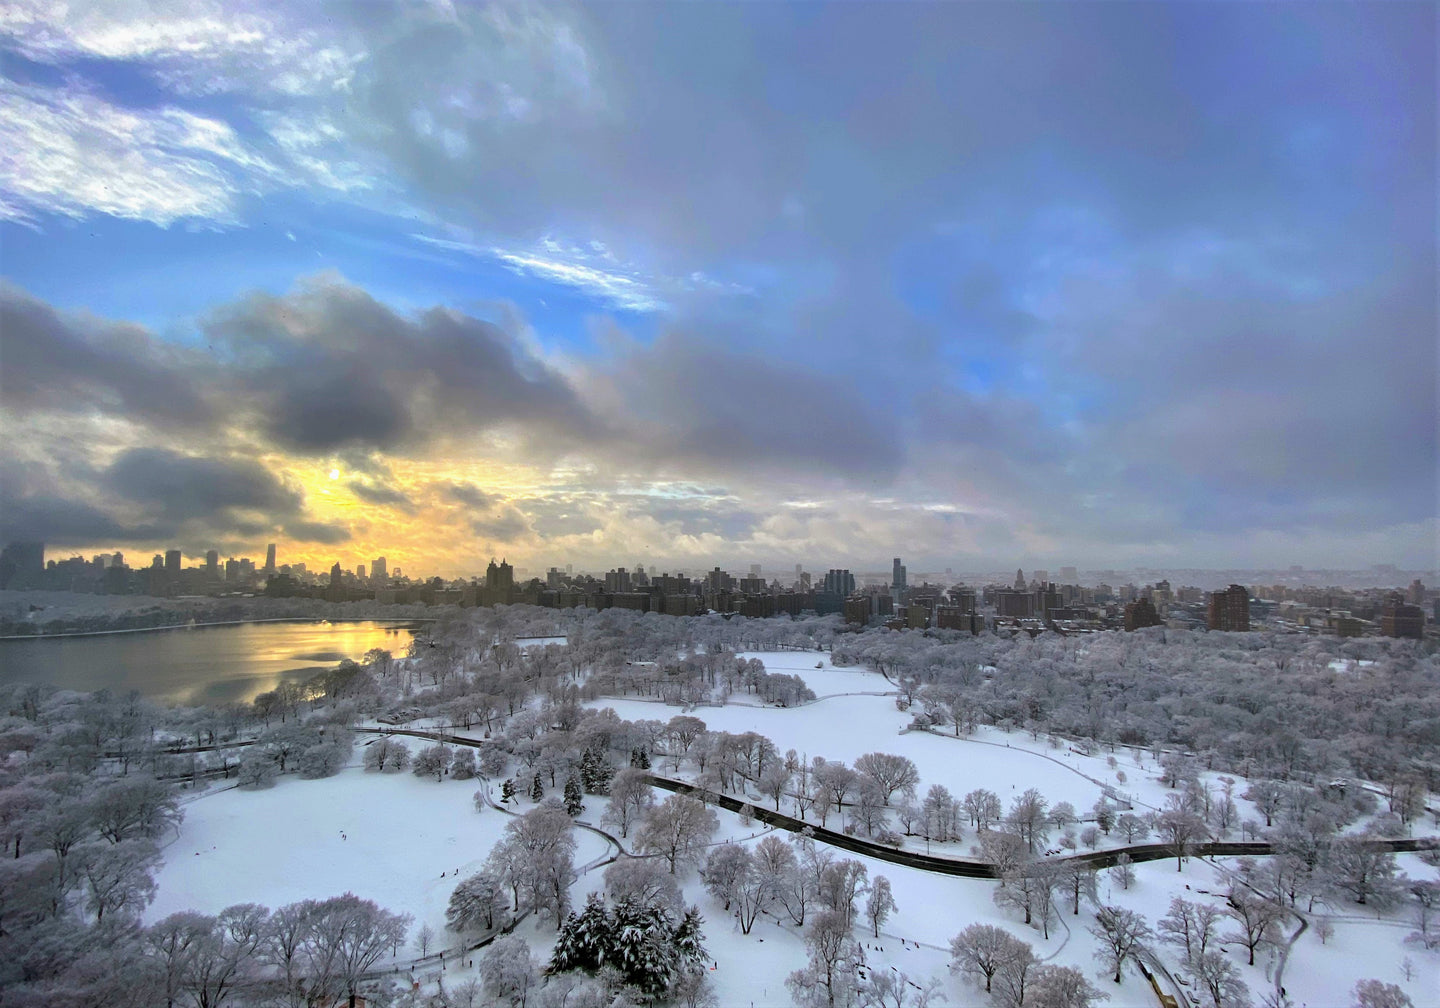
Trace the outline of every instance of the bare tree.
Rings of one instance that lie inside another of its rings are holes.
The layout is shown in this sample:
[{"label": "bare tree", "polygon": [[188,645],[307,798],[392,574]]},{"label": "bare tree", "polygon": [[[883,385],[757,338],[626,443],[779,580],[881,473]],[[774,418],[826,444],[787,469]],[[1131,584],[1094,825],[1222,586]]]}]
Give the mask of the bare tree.
[{"label": "bare tree", "polygon": [[862,755],[855,760],[854,767],[856,772],[873,780],[880,789],[884,797],[884,804],[888,805],[896,790],[912,795],[919,782],[919,774],[914,762],[903,756],[874,752]]},{"label": "bare tree", "polygon": [[1254,965],[1256,948],[1263,943],[1273,942],[1286,911],[1274,902],[1254,893],[1245,886],[1236,885],[1231,887],[1227,897],[1227,913],[1239,926],[1239,930],[1227,936],[1227,940],[1237,941],[1245,945],[1249,952],[1249,965]]},{"label": "bare tree", "polygon": [[1178,806],[1175,795],[1169,795],[1167,799],[1167,808],[1155,817],[1155,830],[1177,859],[1177,871],[1182,870],[1184,857],[1188,854],[1191,845],[1205,836],[1205,824],[1197,815]]},{"label": "bare tree", "polygon": [[1187,959],[1188,971],[1196,988],[1204,991],[1210,996],[1212,1008],[1249,1008],[1248,987],[1241,978],[1239,970],[1230,959],[1218,951],[1208,951]]},{"label": "bare tree", "polygon": [[1025,1005],[1029,1008],[1092,1008],[1097,1002],[1109,999],[1109,995],[1091,985],[1081,970],[1075,967],[1057,966],[1040,966],[1035,969],[1026,992]]},{"label": "bare tree", "polygon": [[888,878],[884,876],[877,876],[871,886],[870,894],[866,904],[866,916],[871,924],[874,937],[879,937],[879,928],[890,914],[898,910]]},{"label": "bare tree", "polygon": [[611,783],[610,799],[602,816],[602,822],[621,827],[622,837],[628,837],[628,828],[642,817],[654,804],[654,797],[648,775],[642,770],[626,767],[617,772]]},{"label": "bare tree", "polygon": [[955,936],[950,943],[951,960],[950,965],[951,970],[977,978],[984,977],[986,993],[992,993],[992,979],[1008,960],[1029,950],[1029,946],[1001,928],[990,925],[972,924]]},{"label": "bare tree", "polygon": [[1095,955],[1114,970],[1113,982],[1120,983],[1123,965],[1131,956],[1138,943],[1151,936],[1151,930],[1141,915],[1133,911],[1111,906],[1100,907],[1096,915],[1096,923],[1087,929],[1099,941],[1100,948]]},{"label": "bare tree", "polygon": [[714,812],[697,799],[679,794],[671,796],[649,812],[637,835],[637,849],[664,857],[673,875],[679,867],[693,863],[720,823]]},{"label": "bare tree", "polygon": [[1007,826],[1017,834],[1026,845],[1028,852],[1033,855],[1037,842],[1043,843],[1048,835],[1049,820],[1046,801],[1037,789],[1030,788],[1015,798],[1006,819]]},{"label": "bare tree", "polygon": [[1157,921],[1157,930],[1161,940],[1184,950],[1184,958],[1189,961],[1205,954],[1218,924],[1224,913],[1211,904],[1191,902],[1177,897],[1170,901],[1168,914]]}]

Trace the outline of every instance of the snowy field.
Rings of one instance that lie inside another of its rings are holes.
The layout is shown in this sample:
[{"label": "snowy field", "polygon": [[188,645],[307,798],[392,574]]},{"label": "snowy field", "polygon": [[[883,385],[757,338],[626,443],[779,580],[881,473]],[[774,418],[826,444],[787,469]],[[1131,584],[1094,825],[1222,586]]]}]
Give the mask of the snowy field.
[{"label": "snowy field", "polygon": [[[286,779],[267,792],[215,792],[189,804],[180,836],[169,848],[149,920],[186,907],[212,913],[233,902],[254,901],[270,906],[351,891],[395,912],[408,912],[443,936],[444,910],[457,879],[478,870],[509,818],[492,810],[476,814],[471,797],[481,781],[435,783],[412,776],[365,773],[356,766],[327,781]],[[1016,793],[1035,786],[1050,802],[1069,801],[1083,816],[1101,793],[1103,783],[1134,796],[1139,812],[1161,803],[1166,792],[1152,757],[1125,749],[1088,757],[1030,735],[983,729],[963,739],[901,730],[911,721],[890,696],[861,695],[890,689],[883,677],[864,670],[831,668],[826,656],[784,652],[758,655],[771,671],[801,675],[823,699],[795,709],[754,706],[702,707],[692,712],[714,730],[762,732],[781,749],[848,761],[871,750],[907,755],[919,766],[923,789],[938,782],[958,796],[977,786],[993,789],[1007,806]],[[939,977],[949,1006],[989,1005],[981,991],[947,972],[949,939],[971,923],[998,924],[1032,945],[1043,962],[1081,967],[1110,998],[1106,1008],[1152,1008],[1156,1002],[1148,984],[1129,966],[1120,985],[1100,976],[1086,908],[1075,918],[1063,903],[1048,941],[992,902],[993,882],[939,876],[862,857],[871,877],[888,877],[899,908],[877,939],[856,928],[872,968],[902,970],[918,983]],[[1351,906],[1334,920],[1335,934],[1322,946],[1313,927],[1295,941],[1282,980],[1296,1008],[1343,1007],[1357,978],[1373,977],[1404,987],[1418,1008],[1440,1005],[1440,957],[1401,944],[1408,928]],[[748,936],[705,892],[695,872],[683,877],[686,900],[701,907],[720,1006],[788,1006],[783,979],[806,959],[800,933],[788,920],[763,915]],[[1174,896],[1219,902],[1229,866],[1190,858],[1180,873],[1170,859],[1135,866],[1137,882],[1125,891],[1103,871],[1098,879],[1100,899],[1142,912],[1153,927]],[[1231,943],[1229,955],[1241,969],[1255,1004],[1274,991],[1275,957],[1262,951],[1255,967],[1246,966],[1243,947]],[[602,699],[591,706],[614,708],[623,719],[668,719],[681,709],[647,701]],[[716,809],[721,825],[714,841],[753,844],[767,829]],[[556,936],[552,923],[531,920],[519,928],[543,962]],[[577,830],[577,867],[605,855],[608,845],[593,833]],[[603,887],[602,872],[593,870],[574,884],[573,904]],[[1436,871],[1409,854],[1399,861],[1412,878],[1435,878]],[[581,822],[598,823],[605,800],[589,795]],[[1174,969],[1179,959],[1170,947],[1151,941],[1149,947]],[[448,984],[474,974],[453,962],[445,975]],[[1412,980],[1404,979],[1402,961],[1413,963]],[[1242,815],[1255,816],[1241,801]]]},{"label": "snowy field", "polygon": [[[165,850],[166,862],[157,877],[159,892],[146,917],[149,922],[186,908],[211,913],[238,902],[258,902],[272,909],[305,898],[323,899],[350,891],[394,912],[411,913],[415,918],[412,933],[425,923],[443,935],[445,908],[458,879],[477,872],[510,819],[493,808],[477,814],[471,796],[484,782],[419,779],[410,773],[384,774],[363,771],[357,763],[333,778],[313,782],[284,776],[274,788],[258,791],[227,790],[205,795],[187,805],[179,837]],[[577,867],[603,855],[610,846],[589,831],[575,831]]]}]

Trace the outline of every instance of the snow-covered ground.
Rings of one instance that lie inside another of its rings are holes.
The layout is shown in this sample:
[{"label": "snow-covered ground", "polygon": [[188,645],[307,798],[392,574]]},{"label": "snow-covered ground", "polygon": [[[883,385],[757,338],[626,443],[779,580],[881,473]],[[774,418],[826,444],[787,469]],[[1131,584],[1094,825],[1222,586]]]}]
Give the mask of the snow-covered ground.
[{"label": "snow-covered ground", "polygon": [[[146,917],[152,921],[184,908],[211,913],[238,902],[256,902],[274,908],[305,898],[323,899],[350,891],[393,912],[411,913],[416,919],[411,933],[425,923],[443,935],[445,908],[458,879],[478,871],[510,818],[492,808],[477,814],[472,797],[484,782],[420,779],[409,773],[385,774],[363,771],[357,762],[333,778],[311,782],[284,776],[274,788],[258,791],[227,790],[205,795],[187,805],[179,837],[165,850],[165,863],[157,878],[158,894]],[[603,855],[610,847],[594,833],[575,831],[577,867]]]},{"label": "snow-covered ground", "polygon": [[[351,891],[395,912],[408,912],[443,936],[444,910],[456,880],[478,869],[509,818],[491,809],[476,814],[471,797],[482,781],[437,783],[412,776],[366,773],[354,765],[332,779],[309,782],[286,778],[271,791],[213,793],[189,804],[179,837],[169,848],[149,920],[186,907],[213,913],[232,902],[255,901],[273,907],[306,897],[321,898]],[[692,712],[714,730],[762,732],[784,750],[848,761],[870,750],[902,754],[917,762],[924,788],[940,782],[958,796],[978,786],[994,790],[1007,806],[1016,793],[1035,786],[1050,802],[1069,801],[1083,816],[1107,785],[1132,796],[1140,810],[1162,804],[1166,791],[1153,758],[1127,749],[1087,757],[1042,737],[984,729],[964,739],[901,730],[911,721],[890,696],[867,695],[891,689],[882,676],[864,670],[831,668],[827,656],[785,652],[759,655],[771,671],[801,675],[823,700],[794,709],[749,706],[701,707]],[[1047,962],[1081,967],[1110,998],[1106,1008],[1149,1008],[1157,1002],[1147,983],[1128,967],[1122,985],[1100,976],[1085,906],[1077,919],[1064,905],[1048,940],[993,904],[994,882],[940,876],[861,857],[870,874],[889,878],[899,908],[877,939],[860,935],[872,967],[902,970],[918,983],[937,976],[951,1006],[988,1004],[983,992],[947,972],[949,939],[972,922],[998,924],[1028,943]],[[1355,980],[1372,977],[1403,986],[1418,1008],[1440,1004],[1440,956],[1401,944],[1409,927],[1348,908],[1334,921],[1335,935],[1322,947],[1313,927],[1296,941],[1285,966],[1283,983],[1296,1008],[1346,1005]],[[799,931],[786,920],[762,917],[748,936],[706,893],[693,871],[683,881],[687,901],[701,907],[721,1006],[780,1006],[790,1004],[783,978],[806,961]],[[1098,890],[1103,901],[1142,911],[1153,927],[1173,897],[1220,900],[1226,867],[1191,858],[1180,873],[1169,859],[1135,866],[1136,884],[1124,891],[1102,871]],[[1242,970],[1256,1004],[1272,990],[1274,964],[1264,952],[1248,968],[1242,946],[1231,943],[1229,955]],[[646,701],[605,699],[594,703],[629,719],[667,719],[680,709]],[[766,828],[719,809],[717,842],[754,843]],[[543,961],[555,935],[553,923],[531,920],[519,929]],[[577,830],[577,866],[603,856],[608,845],[592,833]],[[592,871],[575,883],[574,902],[602,886],[601,871]],[[1401,867],[1414,878],[1435,878],[1437,873],[1413,856],[1401,856]],[[582,821],[598,822],[604,800],[588,796]],[[1179,961],[1168,945],[1149,943],[1174,970]],[[472,974],[451,964],[447,983]],[[1401,963],[1407,956],[1413,964],[1412,980],[1404,980]],[[1242,800],[1242,816],[1258,818]]]}]

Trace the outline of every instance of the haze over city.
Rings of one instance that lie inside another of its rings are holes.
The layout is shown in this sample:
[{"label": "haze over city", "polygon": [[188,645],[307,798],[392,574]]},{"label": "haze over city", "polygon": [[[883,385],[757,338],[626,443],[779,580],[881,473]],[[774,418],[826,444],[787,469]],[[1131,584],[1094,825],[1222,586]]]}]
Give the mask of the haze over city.
[{"label": "haze over city", "polygon": [[561,5],[202,4],[72,7],[10,2],[0,17],[0,246],[4,253],[0,540],[45,541],[51,557],[113,551],[251,555],[267,541],[316,570],[388,554],[392,565],[447,576],[477,574],[493,554],[525,567],[883,567],[899,552],[917,569],[1110,568],[1436,568],[1435,21],[1431,5]]}]

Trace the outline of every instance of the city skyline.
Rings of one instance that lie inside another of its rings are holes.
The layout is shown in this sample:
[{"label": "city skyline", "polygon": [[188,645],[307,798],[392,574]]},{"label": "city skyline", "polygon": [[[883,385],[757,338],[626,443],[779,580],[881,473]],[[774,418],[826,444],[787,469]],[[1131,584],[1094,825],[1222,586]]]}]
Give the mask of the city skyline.
[{"label": "city skyline", "polygon": [[51,551],[255,555],[255,542],[318,570],[340,555],[453,577],[477,573],[492,555],[538,572],[550,565],[686,567],[887,566],[899,554],[911,570],[1041,568],[1436,569],[1435,17],[1427,5],[547,5],[543,7],[197,4],[162,17],[137,7],[60,10],[17,2],[0,25],[0,217],[0,410],[8,440],[0,471],[0,542],[44,540]]}]

